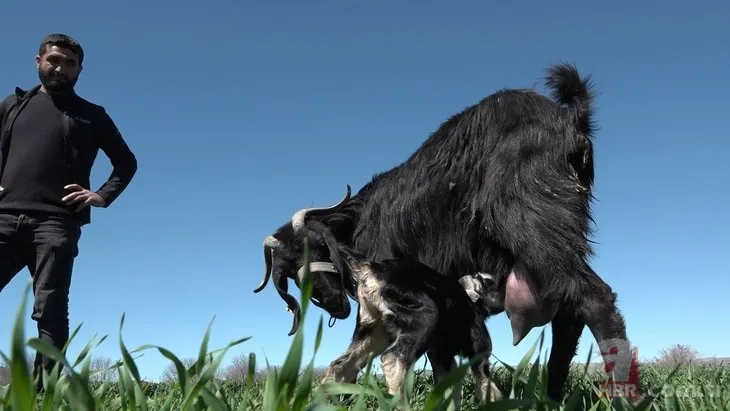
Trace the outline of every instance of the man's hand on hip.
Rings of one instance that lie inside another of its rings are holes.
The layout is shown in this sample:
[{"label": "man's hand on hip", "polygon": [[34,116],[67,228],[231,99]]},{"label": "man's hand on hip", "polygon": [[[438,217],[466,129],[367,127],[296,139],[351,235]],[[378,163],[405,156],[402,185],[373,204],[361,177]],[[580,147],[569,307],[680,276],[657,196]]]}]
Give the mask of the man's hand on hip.
[{"label": "man's hand on hip", "polygon": [[79,204],[75,211],[79,211],[88,206],[103,207],[105,203],[104,199],[97,193],[84,188],[76,184],[71,184],[64,187],[64,189],[73,191],[61,199],[68,205]]}]

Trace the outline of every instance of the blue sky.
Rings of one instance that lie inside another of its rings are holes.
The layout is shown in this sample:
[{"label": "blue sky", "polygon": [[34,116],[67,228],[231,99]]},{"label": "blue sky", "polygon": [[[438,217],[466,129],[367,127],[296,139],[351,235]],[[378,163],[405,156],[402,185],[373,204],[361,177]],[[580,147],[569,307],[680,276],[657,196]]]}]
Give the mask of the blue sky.
[{"label": "blue sky", "polygon": [[[582,73],[592,74],[597,86],[596,193],[597,255],[591,263],[615,291],[640,357],[651,357],[672,343],[692,344],[703,356],[728,356],[728,266],[728,143],[730,4],[717,0],[683,4],[552,2],[440,2],[298,2],[174,1],[149,2],[7,3],[0,21],[2,43],[1,94],[37,83],[34,59],[40,39],[49,32],[68,32],[80,41],[88,54],[77,92],[107,108],[139,159],[139,171],[129,189],[108,209],[93,211],[92,224],[84,229],[72,285],[70,312],[72,327],[84,323],[70,354],[75,355],[94,334],[110,336],[95,352],[117,358],[119,317],[127,313],[123,336],[128,348],[151,343],[165,346],[182,357],[195,356],[206,326],[215,315],[210,346],[219,347],[242,336],[254,337],[230,352],[229,358],[252,351],[275,364],[283,361],[292,339],[286,336],[292,317],[272,288],[252,294],[263,273],[262,240],[300,208],[331,203],[342,197],[347,183],[357,190],[375,173],[404,161],[443,120],[501,87],[542,87],[543,69],[558,61],[574,62]],[[8,353],[11,324],[30,274],[24,269],[0,296],[0,350]],[[535,329],[519,347],[513,347],[506,315],[488,321],[497,358],[517,362],[539,335]],[[347,347],[355,315],[326,329],[316,364],[325,365]],[[157,379],[168,361],[152,350],[138,360],[144,378]],[[100,153],[91,178],[96,189],[111,172],[108,160]],[[308,359],[320,311],[314,309],[305,323]],[[593,337],[585,330],[577,359],[585,359]],[[26,332],[36,335],[28,305]]]}]

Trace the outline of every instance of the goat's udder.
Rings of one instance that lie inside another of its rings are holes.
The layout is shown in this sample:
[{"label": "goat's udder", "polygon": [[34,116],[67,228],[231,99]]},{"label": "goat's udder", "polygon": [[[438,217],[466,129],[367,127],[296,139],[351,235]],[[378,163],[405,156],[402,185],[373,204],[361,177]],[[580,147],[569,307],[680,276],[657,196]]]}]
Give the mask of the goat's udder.
[{"label": "goat's udder", "polygon": [[[516,263],[514,268],[509,275],[506,284],[504,304],[504,308],[507,315],[510,320],[513,336],[513,345],[516,346],[526,337],[533,328],[543,326],[550,322],[554,317],[558,307],[554,304],[547,304],[537,299],[529,285],[526,278],[529,274],[525,272],[521,264]],[[515,270],[521,270],[522,276],[515,275]]]}]

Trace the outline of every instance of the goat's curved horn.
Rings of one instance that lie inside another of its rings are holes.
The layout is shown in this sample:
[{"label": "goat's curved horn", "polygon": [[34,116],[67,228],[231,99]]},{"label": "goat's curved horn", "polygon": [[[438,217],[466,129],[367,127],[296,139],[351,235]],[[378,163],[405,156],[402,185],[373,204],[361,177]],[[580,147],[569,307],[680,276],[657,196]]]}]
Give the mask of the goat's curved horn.
[{"label": "goat's curved horn", "polygon": [[300,323],[301,309],[299,303],[293,296],[288,293],[288,288],[287,277],[280,272],[275,272],[273,275],[273,282],[276,289],[282,299],[286,302],[288,311],[292,312],[293,318],[292,328],[288,334],[288,336],[292,336],[297,332]]},{"label": "goat's curved horn", "polygon": [[304,226],[306,217],[313,215],[323,215],[337,210],[343,206],[346,202],[350,200],[351,194],[351,187],[348,183],[346,194],[343,199],[336,204],[328,207],[318,208],[307,208],[297,211],[293,216],[291,222],[294,232],[300,231]]},{"label": "goat's curved horn", "polygon": [[277,249],[280,245],[280,241],[273,237],[274,236],[269,235],[264,241],[263,245],[264,249],[265,269],[264,277],[258,287],[254,291],[254,293],[257,293],[264,289],[268,282],[271,275],[272,263],[272,258],[271,253],[272,249]]}]

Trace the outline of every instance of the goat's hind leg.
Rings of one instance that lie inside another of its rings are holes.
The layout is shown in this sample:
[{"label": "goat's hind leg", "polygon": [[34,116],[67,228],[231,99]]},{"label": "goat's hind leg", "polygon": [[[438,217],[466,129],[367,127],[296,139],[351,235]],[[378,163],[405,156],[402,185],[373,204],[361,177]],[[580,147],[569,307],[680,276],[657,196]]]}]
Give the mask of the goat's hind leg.
[{"label": "goat's hind leg", "polygon": [[583,320],[578,316],[568,307],[563,307],[557,313],[551,322],[552,334],[552,345],[547,365],[547,394],[549,398],[557,402],[562,402],[564,395],[564,387],[568,377],[570,369],[570,365],[576,353],[579,340],[585,326]]}]

